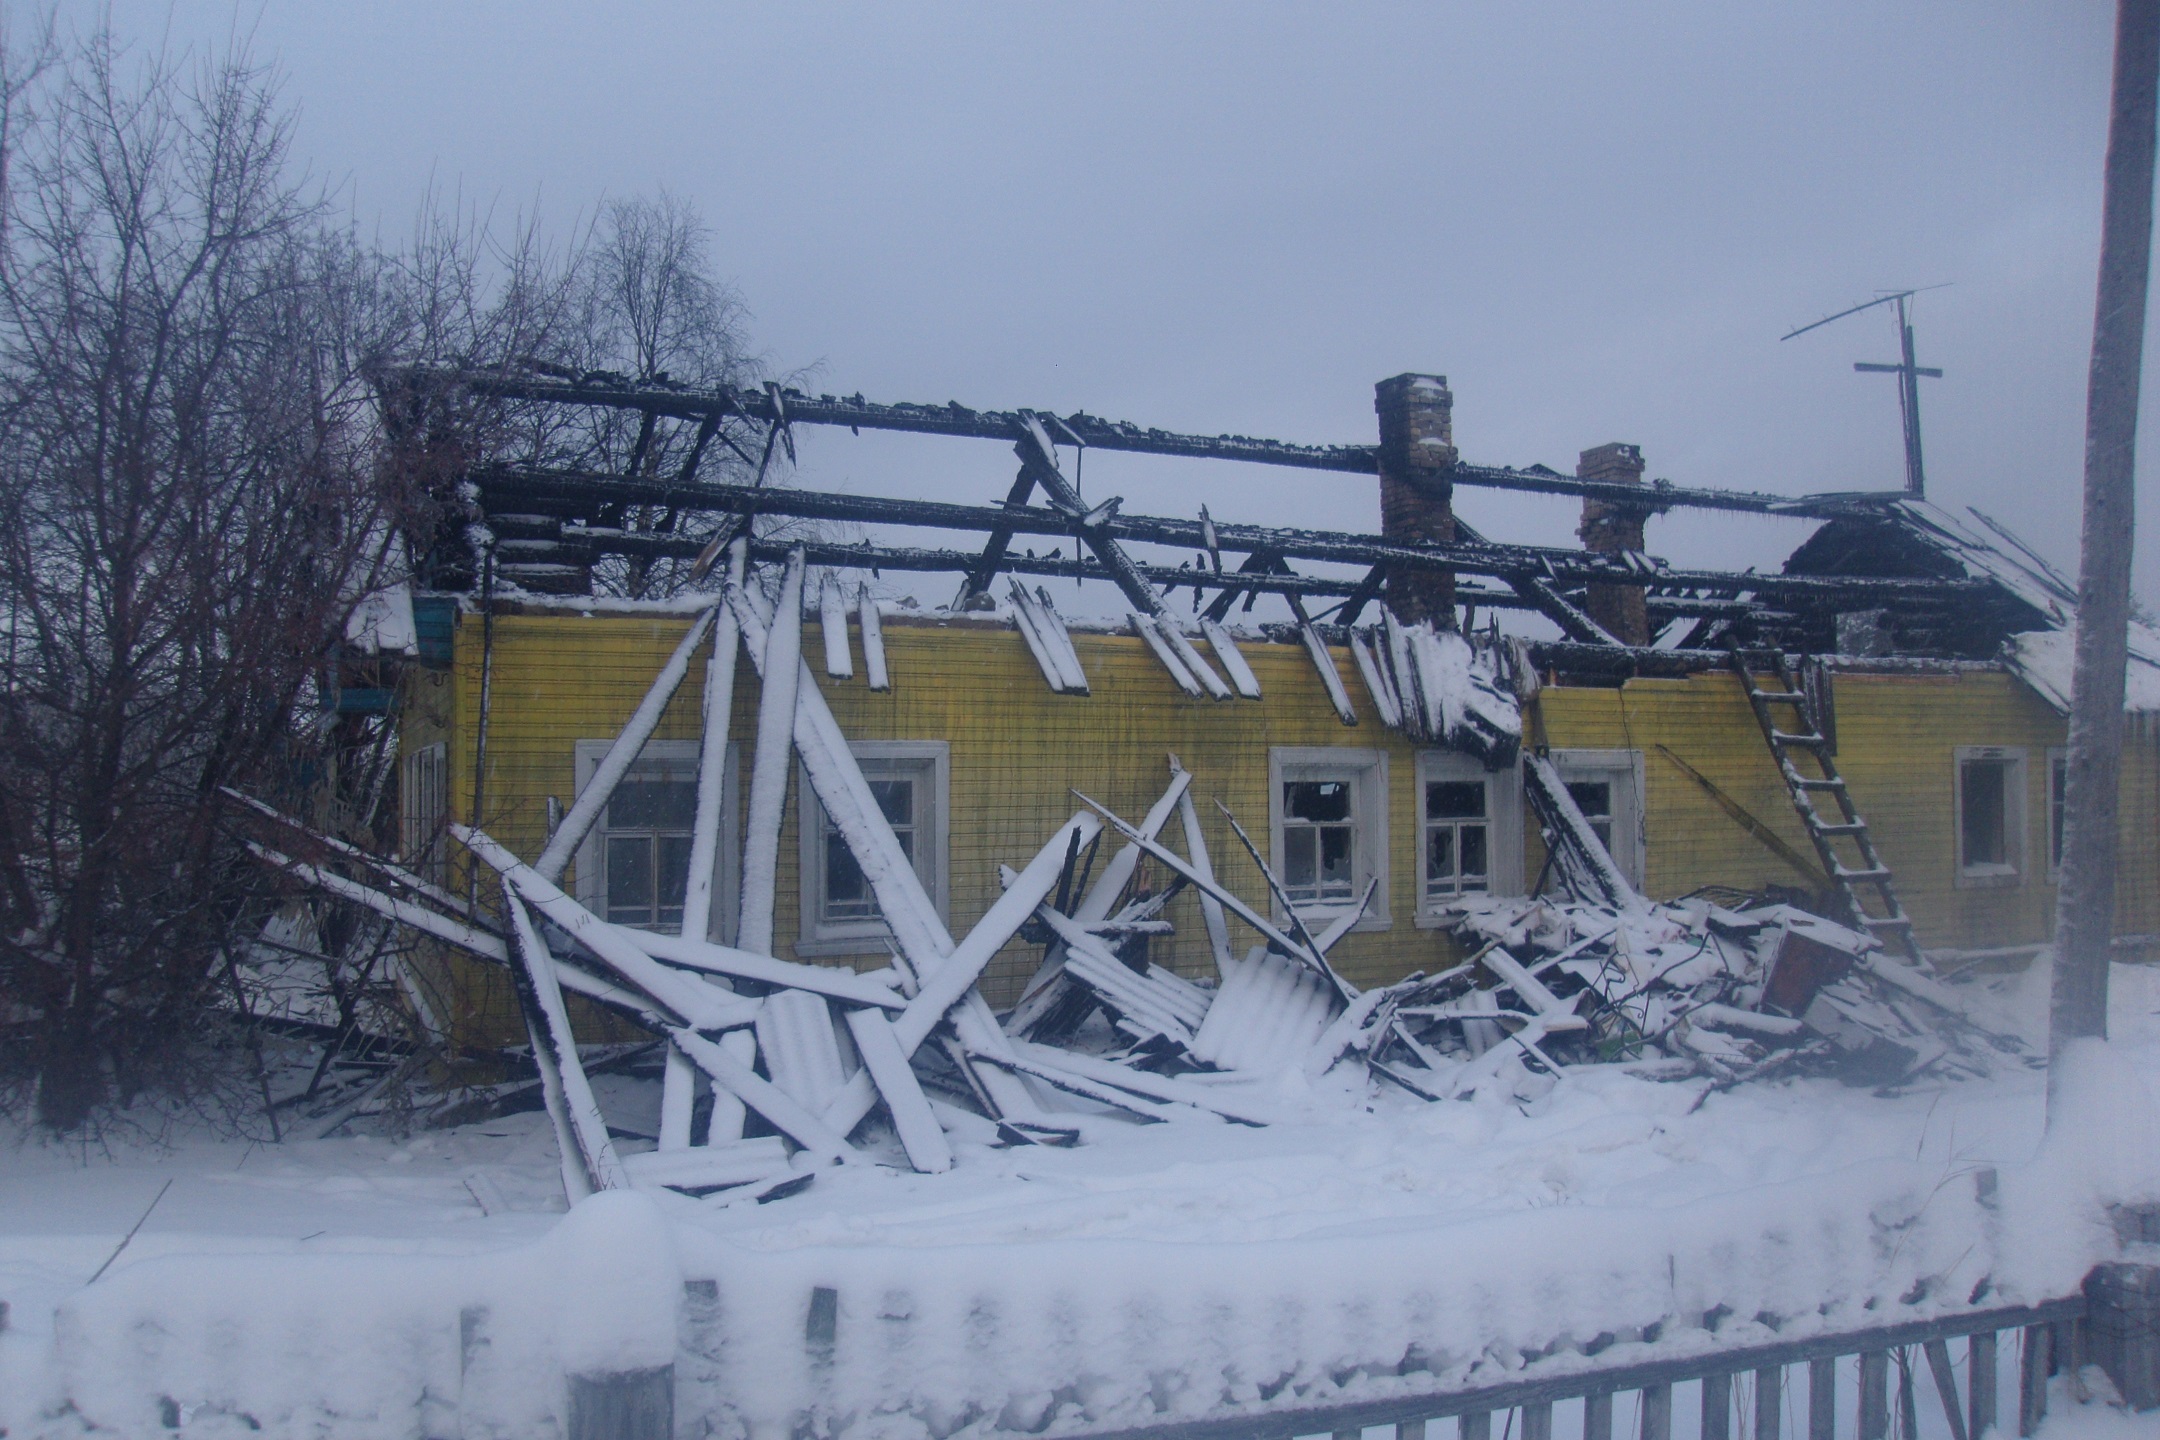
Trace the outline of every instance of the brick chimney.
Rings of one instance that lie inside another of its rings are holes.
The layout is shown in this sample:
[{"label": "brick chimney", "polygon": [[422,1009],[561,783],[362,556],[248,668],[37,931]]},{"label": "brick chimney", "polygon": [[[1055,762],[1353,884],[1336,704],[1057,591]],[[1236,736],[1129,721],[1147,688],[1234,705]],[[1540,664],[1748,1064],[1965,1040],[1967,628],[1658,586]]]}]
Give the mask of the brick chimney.
[{"label": "brick chimney", "polygon": [[[1613,554],[1644,549],[1647,509],[1593,498],[1585,498],[1578,534],[1587,551]],[[1600,583],[1589,586],[1585,611],[1601,626],[1628,645],[1648,646],[1650,637],[1644,594],[1640,587]],[[1639,446],[1615,441],[1580,453],[1576,476],[1581,479],[1640,486],[1643,481],[1645,466]]]},{"label": "brick chimney", "polygon": [[[1379,475],[1383,538],[1405,544],[1455,541],[1451,473],[1458,454],[1452,444],[1451,395],[1444,376],[1409,373],[1381,381],[1375,386],[1379,434]],[[1388,605],[1407,623],[1429,620],[1446,629],[1456,628],[1453,573],[1439,570],[1407,569],[1387,574],[1384,586]]]}]

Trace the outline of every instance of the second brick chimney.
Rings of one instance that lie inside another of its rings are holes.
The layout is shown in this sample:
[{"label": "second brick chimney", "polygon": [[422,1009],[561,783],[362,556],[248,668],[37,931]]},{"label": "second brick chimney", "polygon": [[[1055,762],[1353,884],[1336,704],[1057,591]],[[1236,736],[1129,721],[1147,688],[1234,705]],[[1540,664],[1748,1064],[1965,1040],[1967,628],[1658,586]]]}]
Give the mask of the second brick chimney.
[{"label": "second brick chimney", "polygon": [[[1639,552],[1644,548],[1647,508],[1585,497],[1578,535],[1587,550],[1603,553]],[[1589,586],[1585,609],[1589,616],[1616,638],[1631,646],[1648,646],[1650,639],[1644,593],[1640,587],[1600,583]],[[1577,478],[1609,483],[1642,485],[1645,467],[1639,445],[1615,442],[1584,451],[1579,455]]]},{"label": "second brick chimney", "polygon": [[[1379,426],[1379,475],[1383,538],[1405,544],[1455,541],[1451,475],[1457,453],[1452,444],[1451,395],[1444,376],[1407,373],[1377,383],[1375,405]],[[1442,569],[1391,570],[1385,581],[1387,603],[1406,624],[1429,620],[1444,629],[1456,628],[1453,573]]]}]

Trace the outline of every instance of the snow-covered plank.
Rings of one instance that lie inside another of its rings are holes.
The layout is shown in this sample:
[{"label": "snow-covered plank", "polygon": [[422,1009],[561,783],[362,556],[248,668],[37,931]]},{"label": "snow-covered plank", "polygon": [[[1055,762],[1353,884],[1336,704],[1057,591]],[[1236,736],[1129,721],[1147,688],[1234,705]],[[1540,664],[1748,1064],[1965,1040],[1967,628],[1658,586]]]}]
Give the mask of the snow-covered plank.
[{"label": "snow-covered plank", "polygon": [[1339,1012],[1332,991],[1308,968],[1257,947],[1247,958],[1233,965],[1190,1048],[1194,1057],[1227,1070],[1266,1071],[1302,1064]]},{"label": "snow-covered plank", "polygon": [[1060,659],[1049,647],[1031,603],[1016,580],[1011,586],[1012,616],[1015,628],[1019,633],[1053,693],[1066,693],[1067,682]]},{"label": "snow-covered plank", "polygon": [[1057,661],[1064,679],[1067,693],[1089,694],[1089,683],[1064,619],[1051,600],[1047,590],[1038,585],[1032,595],[1033,613],[1045,644]]},{"label": "snow-covered plank", "polygon": [[905,1052],[911,1055],[944,1014],[973,989],[980,974],[997,952],[1055,889],[1069,853],[1093,839],[1101,830],[1101,822],[1083,810],[1063,824],[967,935],[922,983],[922,988],[893,1024]]},{"label": "snow-covered plank", "polygon": [[1204,693],[1201,683],[1186,666],[1177,651],[1172,647],[1165,630],[1154,618],[1132,610],[1128,617],[1133,630],[1145,641],[1177,685],[1188,694],[1196,697]]},{"label": "snow-covered plank", "polygon": [[1401,706],[1381,663],[1362,633],[1352,629],[1349,638],[1352,653],[1368,694],[1384,725],[1390,728],[1401,729],[1403,720]]},{"label": "snow-covered plank", "polygon": [[821,1160],[834,1163],[861,1158],[843,1136],[835,1132],[778,1087],[760,1077],[718,1045],[690,1031],[681,1029],[673,1033],[676,1042],[716,1085],[729,1090],[778,1129]]},{"label": "snow-covered plank", "polygon": [[[541,1067],[543,1083],[551,1071],[557,1080],[561,1104],[584,1173],[593,1191],[628,1188],[629,1180],[618,1158],[579,1058],[550,952],[518,895],[505,893],[504,901],[510,926],[511,954],[521,1002],[525,1004],[536,1044],[535,1061]],[[573,1203],[582,1196],[570,1194]]]},{"label": "snow-covered plank", "polygon": [[[701,736],[691,850],[680,934],[701,941],[709,936],[713,911],[713,888],[726,779],[727,744],[741,631],[731,609],[718,606],[702,696]],[[746,558],[746,546],[738,541],[731,549],[730,572],[739,580]]]},{"label": "snow-covered plank", "polygon": [[851,679],[854,671],[848,626],[847,604],[837,578],[827,572],[820,587],[819,600],[820,619],[827,675],[835,679]]},{"label": "snow-covered plank", "polygon": [[1403,731],[1415,740],[1429,740],[1437,737],[1438,718],[1426,712],[1424,691],[1417,675],[1414,653],[1407,630],[1388,608],[1382,607],[1382,631],[1386,644],[1381,656],[1386,665],[1401,714]]},{"label": "snow-covered plank", "polygon": [[660,1151],[682,1150],[690,1147],[695,1093],[695,1067],[671,1041],[666,1047],[657,1145]]},{"label": "snow-covered plank", "polygon": [[777,959],[708,941],[620,926],[611,926],[623,940],[666,964],[786,988],[805,990],[856,1005],[870,1005],[897,1010],[905,1005],[903,997],[880,982],[838,966],[815,965]]},{"label": "snow-covered plank", "polygon": [[953,1165],[951,1149],[890,1024],[879,1010],[860,1009],[848,1012],[846,1020],[865,1067],[881,1095],[912,1167],[921,1173],[942,1173]]},{"label": "snow-covered plank", "polygon": [[[911,970],[926,981],[953,951],[953,940],[871,792],[821,692],[799,658],[795,742],[815,792],[873,888],[896,945]],[[1008,1041],[979,992],[970,991],[951,1017],[957,1034],[968,1047],[998,1052]],[[1013,1077],[989,1070],[976,1077],[1007,1118],[1039,1119],[1042,1111],[1024,1085]],[[826,1115],[830,1124],[845,1134],[877,1103],[867,1072],[859,1072]],[[726,594],[743,625],[746,649],[762,665],[766,622],[742,587],[730,587]]]},{"label": "snow-covered plank", "polygon": [[829,1003],[823,998],[803,991],[781,991],[767,997],[753,1028],[771,1082],[813,1114],[822,1111],[845,1085],[849,1075],[842,1059]]},{"label": "snow-covered plank", "polygon": [[1288,1112],[1223,1085],[1197,1084],[1145,1071],[1134,1070],[1111,1061],[1022,1041],[1015,1044],[1023,1059],[1149,1098],[1204,1110],[1248,1124],[1265,1125],[1284,1123],[1293,1118]]},{"label": "snow-covered plank", "polygon": [[1356,907],[1346,907],[1324,930],[1314,937],[1315,947],[1324,957],[1335,944],[1355,926],[1369,908],[1371,900],[1379,882],[1378,876],[1369,879]]},{"label": "snow-covered plank", "polygon": [[1306,946],[1284,933],[1234,894],[1217,883],[1212,877],[1200,874],[1191,864],[1150,837],[1142,834],[1099,803],[1076,791],[1077,797],[1096,811],[1127,840],[1202,891],[1215,897],[1225,909],[1285,953],[1303,955]]},{"label": "snow-covered plank", "polygon": [[621,1158],[631,1181],[640,1187],[707,1190],[754,1183],[786,1172],[789,1168],[784,1142],[775,1135],[687,1149],[652,1151]]},{"label": "snow-covered plank", "polygon": [[1310,619],[1301,619],[1299,627],[1300,638],[1340,721],[1347,726],[1358,725],[1358,717],[1329,648]]},{"label": "snow-covered plank", "polygon": [[432,904],[459,916],[471,918],[471,907],[466,898],[454,894],[406,868],[335,837],[324,833],[258,799],[230,786],[221,786],[220,793],[264,818],[306,838],[312,844],[324,848],[389,882],[411,891]]},{"label": "snow-covered plank", "polygon": [[875,692],[888,692],[891,687],[878,604],[865,583],[858,588],[857,607],[864,654],[866,679],[869,689]]},{"label": "snow-covered plank", "polygon": [[1031,1046],[1027,1055],[982,1056],[993,1066],[1034,1077],[1044,1083],[1105,1105],[1123,1109],[1151,1120],[1167,1120],[1179,1117],[1183,1113],[1176,1106],[1157,1103],[1080,1076],[1062,1062],[1076,1057],[1065,1051]]},{"label": "snow-covered plank", "polygon": [[[747,1110],[740,1098],[731,1091],[715,1086],[711,1094],[712,1102],[701,1143],[710,1147],[741,1139],[745,1126]],[[757,1059],[757,1050],[754,1031],[747,1027],[724,1032],[717,1042],[723,1050],[745,1069],[751,1068]]]},{"label": "snow-covered plank", "polygon": [[[1087,892],[1074,908],[1073,919],[1083,926],[1105,920],[1132,877],[1142,852],[1129,843],[1118,850],[1096,876]],[[1008,1018],[1013,1033],[1024,1033],[1046,1016],[1061,994],[1062,945],[1053,945]],[[1171,785],[1143,819],[1141,830],[1151,838],[1158,835],[1171,814],[1187,794],[1192,778],[1171,756]]]},{"label": "snow-covered plank", "polygon": [[614,791],[653,734],[665,710],[686,675],[692,657],[715,617],[715,609],[702,610],[674,651],[535,862],[532,869],[551,882],[560,880],[577,850],[597,822]]},{"label": "snow-covered plank", "polygon": [[1154,618],[1154,626],[1172,648],[1185,668],[1195,677],[1211,697],[1218,700],[1231,699],[1231,690],[1191,643],[1178,621],[1166,614]]},{"label": "snow-covered plank", "polygon": [[617,928],[607,924],[484,833],[453,823],[450,833],[500,874],[525,902],[542,912],[624,979],[686,1024],[701,1030],[719,1030],[753,1022],[761,1002],[732,994],[690,975],[669,969],[620,936]]},{"label": "snow-covered plank", "polygon": [[760,673],[764,676],[744,842],[737,945],[755,953],[771,955],[774,941],[774,911],[780,841],[793,745],[797,691],[802,681],[800,621],[805,567],[803,551],[798,548],[790,554],[780,587],[774,621],[768,629]]},{"label": "snow-covered plank", "polygon": [[1238,694],[1248,699],[1257,700],[1263,698],[1259,682],[1226,627],[1220,621],[1204,617],[1200,622],[1203,633]]},{"label": "snow-covered plank", "polygon": [[[1228,964],[1232,957],[1226,918],[1221,902],[1204,888],[1198,891],[1205,930],[1219,974],[1227,973]],[[1189,860],[1196,873],[1213,882],[1212,864],[1199,818],[1188,789],[1179,797],[1179,807]]]}]

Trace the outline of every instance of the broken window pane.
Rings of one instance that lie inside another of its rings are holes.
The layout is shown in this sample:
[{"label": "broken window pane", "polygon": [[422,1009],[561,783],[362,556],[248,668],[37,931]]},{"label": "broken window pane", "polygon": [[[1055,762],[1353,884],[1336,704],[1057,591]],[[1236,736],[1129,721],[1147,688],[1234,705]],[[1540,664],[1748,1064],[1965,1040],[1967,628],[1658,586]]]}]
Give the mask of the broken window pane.
[{"label": "broken window pane", "polygon": [[1283,782],[1283,838],[1284,888],[1292,904],[1341,902],[1353,899],[1356,863],[1351,779],[1331,779]]},{"label": "broken window pane", "polygon": [[1434,781],[1425,786],[1426,844],[1425,892],[1429,899],[1443,899],[1488,888],[1489,878],[1487,811],[1487,784],[1482,781]]}]

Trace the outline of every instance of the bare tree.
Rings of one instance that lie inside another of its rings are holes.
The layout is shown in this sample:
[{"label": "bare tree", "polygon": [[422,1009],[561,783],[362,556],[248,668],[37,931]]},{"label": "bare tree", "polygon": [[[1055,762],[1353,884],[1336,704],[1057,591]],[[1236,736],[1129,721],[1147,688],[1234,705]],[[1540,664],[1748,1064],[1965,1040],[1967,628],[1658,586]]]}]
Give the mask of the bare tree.
[{"label": "bare tree", "polygon": [[38,1120],[63,1133],[151,1087],[185,1087],[203,1024],[237,990],[230,939],[260,906],[264,882],[220,826],[218,787],[237,782],[301,809],[319,786],[320,729],[312,682],[352,603],[384,562],[385,516],[371,459],[374,410],[361,374],[383,340],[391,283],[374,255],[335,232],[288,171],[289,130],[268,74],[242,56],[195,64],[129,56],[101,33],[69,49],[36,99],[10,94],[13,202],[0,285],[0,595],[7,631],[0,691],[0,961],[8,1069],[33,1081]]}]

